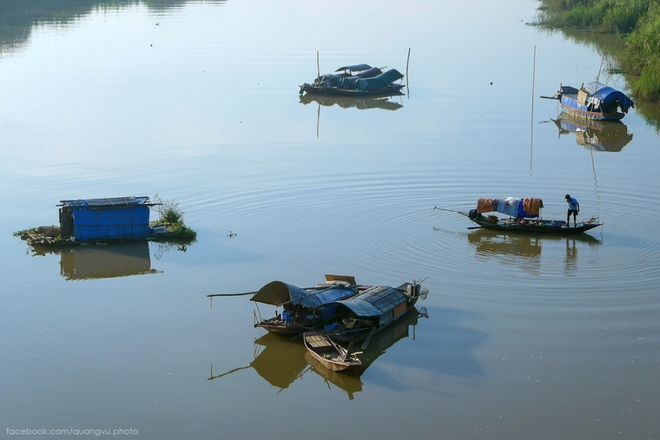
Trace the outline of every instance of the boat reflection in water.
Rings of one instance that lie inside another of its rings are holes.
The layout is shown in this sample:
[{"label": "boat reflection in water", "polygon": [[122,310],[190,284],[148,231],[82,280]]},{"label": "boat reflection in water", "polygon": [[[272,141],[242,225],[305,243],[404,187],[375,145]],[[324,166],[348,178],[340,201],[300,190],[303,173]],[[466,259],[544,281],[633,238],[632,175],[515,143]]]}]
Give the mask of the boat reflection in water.
[{"label": "boat reflection in water", "polygon": [[396,96],[404,96],[404,93],[399,92],[388,96],[355,98],[353,97],[320,95],[314,94],[304,94],[299,97],[301,103],[305,105],[313,103],[318,103],[317,116],[317,125],[316,130],[318,139],[320,131],[321,107],[331,107],[335,105],[343,109],[357,108],[358,110],[377,109],[394,111],[403,107],[402,103],[391,100]]},{"label": "boat reflection in water", "polygon": [[589,120],[575,117],[564,112],[562,112],[557,119],[552,121],[557,125],[559,131],[559,135],[571,133],[575,134],[577,144],[591,150],[613,152],[619,152],[632,140],[633,134],[628,133],[628,127],[620,121],[601,121]]},{"label": "boat reflection in water", "polygon": [[477,229],[467,235],[469,244],[475,249],[478,257],[487,258],[501,256],[514,257],[501,260],[507,263],[517,263],[529,270],[540,270],[543,245],[555,245],[564,242],[566,247],[565,270],[571,272],[577,269],[577,261],[578,243],[582,243],[592,247],[602,244],[601,240],[589,234],[581,234],[569,236],[561,236],[538,234],[508,234],[485,229]]},{"label": "boat reflection in water", "polygon": [[363,365],[357,369],[349,372],[334,372],[323,365],[308,352],[304,356],[311,366],[314,372],[321,376],[328,385],[332,384],[346,392],[348,396],[352,401],[354,393],[362,391],[363,384],[360,377],[370,365],[398,341],[410,336],[410,328],[412,327],[414,341],[414,331],[420,317],[429,318],[426,309],[413,307],[403,316],[381,331],[364,341],[361,347],[354,347],[354,350],[363,351],[358,356]]},{"label": "boat reflection in water", "polygon": [[295,381],[311,370],[321,376],[326,384],[332,384],[346,392],[351,400],[354,393],[362,391],[362,383],[360,377],[368,367],[390,347],[399,340],[410,336],[410,326],[415,326],[420,317],[427,317],[425,308],[419,309],[413,308],[387,328],[376,334],[369,340],[364,342],[365,347],[359,357],[362,362],[362,367],[358,370],[350,372],[333,372],[322,365],[311,356],[305,347],[300,336],[292,338],[291,337],[268,333],[254,341],[255,349],[254,360],[248,365],[242,366],[214,376],[212,364],[209,380],[217,379],[239,371],[252,368],[263,378],[280,392],[288,387]]},{"label": "boat reflection in water", "polygon": [[211,364],[211,373],[208,380],[214,380],[242,370],[253,368],[257,373],[269,383],[281,391],[287,388],[310,368],[304,357],[306,350],[299,335],[294,337],[271,333],[267,333],[254,341],[254,360],[248,365],[236,368],[218,375],[213,375],[213,368]]},{"label": "boat reflection in water", "polygon": [[151,268],[149,245],[147,241],[129,242],[58,247],[33,246],[33,255],[42,256],[51,253],[60,255],[60,273],[67,280],[75,280],[109,278],[158,273],[158,271]]},{"label": "boat reflection in water", "polygon": [[362,110],[376,108],[386,110],[397,110],[403,107],[401,103],[391,100],[391,96],[404,96],[402,92],[394,95],[373,98],[357,98],[337,96],[331,96],[308,94],[300,95],[300,102],[305,105],[313,103],[316,103],[320,106],[331,107],[335,105],[344,109],[355,108]]}]

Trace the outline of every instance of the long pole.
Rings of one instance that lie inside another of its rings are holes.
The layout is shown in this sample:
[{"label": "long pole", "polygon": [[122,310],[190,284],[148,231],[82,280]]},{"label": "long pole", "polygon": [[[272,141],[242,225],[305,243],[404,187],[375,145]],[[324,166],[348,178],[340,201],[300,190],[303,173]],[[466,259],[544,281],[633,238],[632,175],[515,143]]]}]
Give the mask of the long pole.
[{"label": "long pole", "polygon": [[409,62],[410,58],[411,48],[409,48],[407,57],[406,70],[406,87],[408,92],[408,96],[410,95],[409,88]]},{"label": "long pole", "polygon": [[320,77],[320,66],[319,55],[319,51],[317,51],[317,77]]},{"label": "long pole", "polygon": [[533,69],[532,87],[531,108],[530,132],[530,172],[532,169],[533,147],[533,134],[534,112],[534,104],[535,82],[535,73],[536,51],[536,46],[534,46]]}]

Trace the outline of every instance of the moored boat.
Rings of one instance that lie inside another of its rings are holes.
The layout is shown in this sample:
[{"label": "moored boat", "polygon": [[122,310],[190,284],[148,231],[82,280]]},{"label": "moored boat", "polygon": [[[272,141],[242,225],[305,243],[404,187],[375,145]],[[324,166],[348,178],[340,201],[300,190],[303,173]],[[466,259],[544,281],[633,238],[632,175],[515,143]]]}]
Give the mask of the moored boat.
[{"label": "moored boat", "polygon": [[367,288],[366,286],[358,286],[353,276],[333,275],[325,274],[326,281],[314,287],[302,288],[279,281],[274,281],[264,286],[252,296],[251,301],[270,305],[282,308],[282,312],[276,311],[275,317],[264,319],[256,318],[253,326],[262,328],[270,332],[285,334],[298,334],[318,327],[333,317],[335,307],[332,302],[350,297]]},{"label": "moored boat", "polygon": [[305,346],[311,355],[325,367],[333,371],[345,371],[356,370],[362,366],[362,363],[356,355],[362,352],[351,353],[345,348],[332,340],[327,333],[320,331],[312,331],[303,333],[303,339]]},{"label": "moored boat", "polygon": [[336,305],[335,316],[325,327],[329,336],[336,342],[348,342],[352,343],[368,339],[385,328],[390,324],[399,319],[406,313],[413,309],[420,297],[425,298],[430,289],[424,288],[416,280],[411,283],[405,283],[397,287],[381,286],[375,286],[344,300],[334,302],[332,305]]},{"label": "moored boat", "polygon": [[[544,234],[554,234],[565,235],[582,233],[602,225],[597,218],[591,218],[587,221],[579,221],[572,227],[563,220],[543,220],[540,214],[543,207],[543,200],[536,198],[516,198],[510,197],[505,199],[485,198],[478,199],[477,208],[470,210],[468,214],[460,213],[467,217],[481,228],[510,232],[520,232]],[[501,218],[493,214],[483,215],[492,212],[497,212],[508,216]]]},{"label": "moored boat", "polygon": [[338,68],[334,73],[326,74],[317,77],[311,84],[303,83],[300,87],[300,94],[308,93],[315,94],[347,96],[355,97],[376,96],[388,96],[400,94],[404,84],[395,82],[401,79],[405,76],[395,69],[384,70],[377,67],[372,67],[366,64],[358,64]]},{"label": "moored boat", "polygon": [[542,98],[559,100],[564,110],[570,114],[580,117],[597,120],[621,120],[625,115],[629,109],[634,107],[634,101],[622,92],[596,81],[583,85],[579,88],[561,85],[556,95],[551,97],[542,96]]}]

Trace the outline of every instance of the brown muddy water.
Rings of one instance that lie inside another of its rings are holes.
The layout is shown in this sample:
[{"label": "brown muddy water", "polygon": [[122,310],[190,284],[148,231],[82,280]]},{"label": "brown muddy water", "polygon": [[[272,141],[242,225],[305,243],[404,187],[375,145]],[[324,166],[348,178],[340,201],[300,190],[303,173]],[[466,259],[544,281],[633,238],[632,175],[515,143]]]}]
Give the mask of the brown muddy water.
[{"label": "brown muddy water", "polygon": [[[12,437],[24,429],[67,437],[127,436],[147,439],[210,438],[334,438],[649,439],[660,437],[657,414],[660,391],[660,237],[658,233],[659,135],[634,108],[621,125],[572,131],[561,124],[557,102],[538,99],[555,93],[560,83],[577,86],[595,79],[602,60],[597,48],[531,26],[538,3],[531,1],[304,2],[224,1],[90,2],[72,9],[29,8],[22,2],[4,3],[0,55],[0,181],[2,185],[0,332],[0,434]],[[215,298],[211,309],[207,294],[253,291],[274,279],[305,287],[321,281],[324,273],[353,274],[360,283],[394,285],[424,277],[431,292],[416,313],[373,340],[360,377],[325,372],[307,358],[301,343],[264,334],[253,327],[255,315],[274,312],[243,297]],[[155,195],[178,202],[187,224],[198,232],[198,242],[184,248],[149,243],[37,251],[11,234],[19,229],[56,223],[60,199]],[[582,218],[598,217],[605,225],[579,237],[504,236],[476,229],[456,211],[469,211],[480,197],[540,197],[545,201],[544,218],[564,218],[566,192],[580,200]],[[317,76],[317,50],[321,73],[359,62],[405,71],[410,48],[406,95],[377,101],[300,98],[297,86]],[[625,78],[602,74],[599,80],[626,90]]]}]

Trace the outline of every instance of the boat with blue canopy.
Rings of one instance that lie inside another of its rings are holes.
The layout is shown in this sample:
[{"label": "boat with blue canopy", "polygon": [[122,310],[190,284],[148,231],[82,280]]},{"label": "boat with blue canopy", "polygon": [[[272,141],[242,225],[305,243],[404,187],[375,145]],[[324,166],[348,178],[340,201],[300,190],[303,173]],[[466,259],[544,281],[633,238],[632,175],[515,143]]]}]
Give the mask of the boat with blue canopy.
[{"label": "boat with blue canopy", "polygon": [[[596,217],[585,221],[576,222],[572,227],[563,220],[546,220],[542,218],[541,212],[544,205],[541,198],[519,198],[509,197],[504,199],[490,198],[479,198],[476,209],[470,210],[468,214],[462,212],[458,213],[465,215],[478,226],[470,229],[483,228],[506,232],[518,232],[566,235],[582,233],[602,225]],[[490,213],[496,212],[507,216],[502,218]]]},{"label": "boat with blue canopy", "polygon": [[331,339],[338,342],[356,342],[369,338],[400,318],[409,311],[414,309],[415,305],[420,298],[426,298],[429,292],[428,288],[422,288],[421,281],[406,282],[398,287],[380,286],[374,286],[352,297],[331,303],[336,306],[335,317],[324,327]]},{"label": "boat with blue canopy", "polygon": [[334,73],[319,75],[311,84],[303,83],[300,87],[300,94],[308,93],[313,94],[360,97],[369,96],[391,96],[400,94],[404,84],[395,82],[401,80],[405,76],[395,69],[384,70],[385,68],[372,67],[366,63],[339,67]]},{"label": "boat with blue canopy", "polygon": [[583,84],[580,88],[569,86],[560,85],[560,89],[554,97],[541,96],[542,98],[559,100],[565,111],[576,116],[596,120],[621,120],[629,110],[630,108],[634,108],[634,101],[622,92],[599,82],[595,81],[587,84]]},{"label": "boat with blue canopy", "polygon": [[254,326],[262,328],[270,332],[285,334],[298,334],[318,327],[333,317],[335,308],[332,304],[336,301],[351,297],[368,288],[367,286],[360,286],[356,284],[354,277],[350,276],[325,274],[326,281],[313,287],[303,288],[280,281],[272,281],[264,286],[252,296],[251,301],[283,308],[281,314],[277,309],[274,317],[265,319],[255,317]]}]

